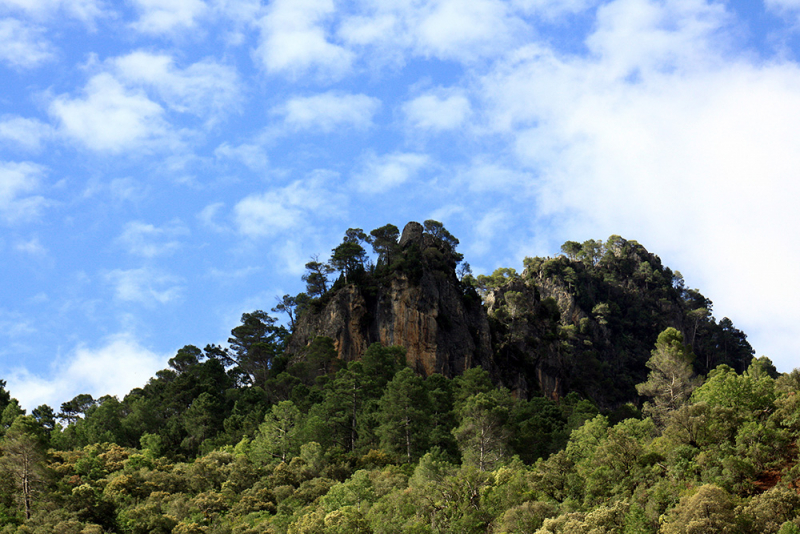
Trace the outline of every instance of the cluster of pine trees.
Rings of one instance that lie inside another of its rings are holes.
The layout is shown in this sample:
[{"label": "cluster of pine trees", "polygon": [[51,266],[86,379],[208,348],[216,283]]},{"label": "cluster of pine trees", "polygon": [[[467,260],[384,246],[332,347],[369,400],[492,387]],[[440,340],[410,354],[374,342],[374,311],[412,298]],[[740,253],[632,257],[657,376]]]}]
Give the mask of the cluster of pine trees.
[{"label": "cluster of pine trees", "polygon": [[[304,278],[310,291],[283,299],[275,310],[289,313],[289,330],[263,310],[244,314],[226,346],[185,346],[145,385],[120,399],[79,395],[55,410],[43,405],[28,413],[0,386],[0,533],[204,533],[208,534],[315,533],[525,533],[529,534],[650,533],[800,533],[800,504],[797,441],[800,430],[800,371],[779,375],[767,358],[753,359],[742,333],[710,316],[710,303],[636,243],[614,238],[606,242],[566,243],[561,257],[528,259],[523,276],[508,268],[474,279],[466,268],[460,269],[465,298],[485,298],[490,311],[494,349],[502,362],[522,361],[520,353],[562,358],[575,390],[556,399],[535,394],[525,399],[494,383],[486,371],[476,367],[457,377],[420,376],[407,366],[404,348],[372,344],[359,361],[340,361],[331,338],[319,337],[299,354],[288,355],[285,350],[298,316],[320,308],[332,290],[359,283],[366,291],[382,277],[417,274],[430,268],[453,271],[462,258],[454,251],[458,242],[436,221],[426,221],[426,233],[447,246],[401,254],[397,228],[388,225],[367,235],[358,229],[350,230],[330,262],[312,261]],[[535,296],[547,284],[570,293],[563,303]],[[362,244],[371,242],[379,256],[376,266],[367,261]],[[679,317],[682,330],[665,326],[663,310]],[[572,306],[573,323],[560,318],[564,302]],[[335,263],[342,276],[327,287]],[[619,384],[608,384],[616,371]]]},{"label": "cluster of pine trees", "polygon": [[[397,363],[398,348],[372,347],[366,360],[342,366],[318,391],[317,402],[302,408],[289,399],[271,405],[252,436],[191,457],[167,449],[159,434],[144,434],[137,448],[104,441],[71,447],[52,447],[69,432],[57,427],[48,434],[34,416],[18,415],[6,429],[2,442],[0,517],[7,533],[310,533],[477,532],[554,534],[559,533],[800,533],[800,501],[796,444],[800,429],[800,371],[779,376],[766,358],[754,360],[743,374],[723,364],[702,381],[685,373],[686,348],[677,332],[665,332],[653,352],[651,375],[643,390],[676,376],[682,387],[675,393],[656,387],[644,411],[651,417],[618,420],[599,414],[591,403],[568,397],[559,404],[542,398],[519,400],[491,384],[486,373],[477,368],[452,381],[438,375],[422,379]],[[101,402],[68,428],[79,428],[97,417]]]}]

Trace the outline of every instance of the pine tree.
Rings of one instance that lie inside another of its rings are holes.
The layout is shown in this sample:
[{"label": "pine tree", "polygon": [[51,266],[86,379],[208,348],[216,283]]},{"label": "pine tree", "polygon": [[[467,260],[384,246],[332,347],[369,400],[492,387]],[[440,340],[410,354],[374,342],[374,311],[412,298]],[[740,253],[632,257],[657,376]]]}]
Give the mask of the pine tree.
[{"label": "pine tree", "polygon": [[699,384],[699,380],[695,377],[692,365],[694,355],[689,347],[683,343],[683,336],[676,328],[669,327],[659,335],[654,349],[646,365],[651,371],[646,382],[636,385],[637,392],[643,396],[652,397],[652,401],[645,403],[643,411],[645,415],[652,417],[655,423],[661,428],[665,426],[669,415],[687,402],[694,388]]}]

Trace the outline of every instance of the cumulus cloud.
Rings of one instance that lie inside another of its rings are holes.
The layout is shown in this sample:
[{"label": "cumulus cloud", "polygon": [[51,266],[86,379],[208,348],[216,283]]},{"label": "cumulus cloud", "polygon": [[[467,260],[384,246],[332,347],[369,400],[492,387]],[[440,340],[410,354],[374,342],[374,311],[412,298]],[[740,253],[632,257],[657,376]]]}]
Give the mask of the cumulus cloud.
[{"label": "cumulus cloud", "polygon": [[0,0],[0,5],[12,10],[24,13],[26,16],[41,20],[50,19],[63,15],[79,20],[91,26],[96,19],[107,15],[102,2],[97,0]]},{"label": "cumulus cloud", "polygon": [[195,26],[198,18],[202,17],[208,10],[207,5],[201,0],[132,0],[140,14],[139,20],[132,25],[134,29],[143,33],[154,34],[163,34],[178,30],[184,30]]},{"label": "cumulus cloud", "polygon": [[[800,319],[792,303],[800,297],[800,282],[785,276],[800,260],[800,253],[788,249],[776,255],[781,243],[791,242],[800,219],[792,204],[800,193],[800,183],[793,177],[800,163],[800,140],[792,133],[800,117],[800,69],[793,63],[754,64],[731,58],[720,36],[728,17],[715,6],[698,1],[669,4],[644,0],[619,0],[600,8],[595,32],[587,40],[593,51],[592,57],[565,56],[543,47],[531,47],[516,54],[484,79],[484,95],[495,130],[512,136],[520,164],[538,173],[538,213],[542,216],[561,216],[570,222],[560,226],[554,239],[586,234],[602,238],[614,232],[639,241],[660,254],[716,303],[716,316],[727,315],[752,336],[756,349],[787,363],[791,353],[771,342]],[[743,299],[737,290],[743,284],[764,299]],[[623,43],[623,35],[636,36],[645,54]]]},{"label": "cumulus cloud", "polygon": [[187,235],[190,231],[178,220],[161,227],[139,221],[131,221],[125,225],[123,232],[118,238],[118,242],[124,246],[130,254],[147,258],[163,255],[167,255],[179,249],[181,245],[179,238]]},{"label": "cumulus cloud", "polygon": [[253,238],[262,237],[271,237],[292,230],[298,230],[307,226],[307,222],[314,215],[325,214],[329,216],[340,214],[343,198],[329,186],[333,176],[329,173],[314,173],[310,178],[296,181],[284,187],[249,196],[238,202],[234,208],[234,218],[238,231],[245,236]]},{"label": "cumulus cloud", "polygon": [[226,142],[216,148],[214,152],[214,157],[229,159],[238,161],[253,171],[262,171],[267,168],[269,159],[264,147],[257,144],[245,143],[237,146],[233,146]]},{"label": "cumulus cloud", "polygon": [[224,206],[224,203],[220,202],[216,202],[206,206],[197,214],[197,218],[203,226],[217,232],[223,232],[226,228],[217,221],[220,212]]},{"label": "cumulus cloud", "polygon": [[27,162],[18,163],[14,162],[0,162],[0,219],[10,224],[26,221],[36,217],[48,202],[42,197],[31,193],[38,189],[41,178],[44,173],[44,168],[38,165]]},{"label": "cumulus cloud", "polygon": [[127,88],[108,72],[92,76],[84,90],[84,96],[74,98],[64,95],[58,97],[50,104],[50,113],[59,120],[64,134],[75,139],[93,150],[117,153],[127,149],[152,146],[153,142],[163,140],[169,137],[169,130],[163,116],[165,111],[160,105],[153,101],[141,90],[134,90]]},{"label": "cumulus cloud", "polygon": [[497,0],[436,0],[420,4],[401,2],[389,2],[371,3],[363,11],[344,18],[338,33],[349,46],[377,46],[383,54],[392,54],[391,49],[401,47],[411,51],[415,55],[470,63],[481,58],[502,54],[508,46],[516,42],[529,32],[528,25],[514,11],[508,2]]},{"label": "cumulus cloud", "polygon": [[378,157],[374,155],[368,156],[364,162],[362,168],[354,177],[354,182],[360,191],[373,194],[385,192],[402,184],[412,179],[430,162],[430,158],[425,154],[411,153],[394,153]]},{"label": "cumulus cloud", "polygon": [[459,93],[442,95],[434,93],[429,93],[417,97],[406,103],[403,107],[407,122],[413,127],[418,129],[436,131],[450,130],[461,126],[467,119],[471,112],[470,102],[464,95]]},{"label": "cumulus cloud", "polygon": [[169,108],[178,112],[204,116],[214,119],[236,110],[240,102],[240,83],[238,74],[234,68],[208,59],[193,64],[184,69],[178,68],[170,55],[137,51],[130,54],[116,58],[110,62],[117,78],[133,86],[140,86],[153,90]]},{"label": "cumulus cloud", "polygon": [[769,10],[783,14],[792,15],[796,16],[800,10],[800,0],[765,0],[764,4]]},{"label": "cumulus cloud", "polygon": [[496,53],[510,44],[514,36],[524,30],[524,23],[509,12],[507,3],[496,0],[441,0],[434,3],[433,9],[424,16],[417,27],[418,45],[424,53],[447,59],[454,58],[468,61],[480,56]]},{"label": "cumulus cloud", "polygon": [[181,296],[183,289],[179,284],[180,278],[159,271],[149,267],[125,270],[117,269],[108,272],[105,277],[107,282],[112,285],[116,299],[125,302],[136,302],[147,306],[162,305],[175,301]]},{"label": "cumulus cloud", "polygon": [[363,94],[346,94],[334,92],[328,92],[306,97],[295,97],[290,99],[283,105],[273,110],[275,114],[283,116],[285,125],[292,130],[310,130],[325,132],[329,132],[342,127],[365,128],[371,125],[373,117],[380,105],[379,100]]},{"label": "cumulus cloud", "polygon": [[12,18],[0,19],[0,62],[15,68],[33,68],[53,58],[54,54],[51,45],[43,36],[43,30],[37,27],[31,26]]},{"label": "cumulus cloud", "polygon": [[17,116],[5,116],[0,119],[0,140],[12,143],[23,149],[34,151],[40,149],[42,141],[48,138],[52,135],[52,127],[34,119],[29,119]]},{"label": "cumulus cloud", "polygon": [[25,368],[16,368],[6,377],[9,390],[25,409],[31,410],[42,404],[47,404],[57,410],[61,404],[82,393],[90,393],[95,399],[107,395],[115,395],[120,399],[134,388],[144,386],[157,371],[166,367],[170,355],[156,353],[142,346],[130,334],[118,334],[105,340],[102,345],[95,347],[80,344],[54,365],[47,376],[36,374]]},{"label": "cumulus cloud", "polygon": [[564,15],[569,14],[579,13],[599,3],[599,0],[512,0],[512,4],[523,12],[541,17],[546,20],[552,20]]},{"label": "cumulus cloud", "polygon": [[335,13],[334,0],[275,0],[271,5],[269,11],[259,22],[261,33],[261,42],[253,54],[268,72],[286,75],[293,79],[311,72],[322,78],[338,79],[350,70],[354,55],[350,50],[329,41],[324,26],[325,19]]}]

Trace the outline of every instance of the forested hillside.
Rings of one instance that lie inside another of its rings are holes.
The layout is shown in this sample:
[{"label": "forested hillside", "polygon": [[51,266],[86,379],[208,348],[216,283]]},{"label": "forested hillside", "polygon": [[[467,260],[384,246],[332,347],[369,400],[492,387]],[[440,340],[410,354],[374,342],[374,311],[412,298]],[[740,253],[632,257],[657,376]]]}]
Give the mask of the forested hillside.
[{"label": "forested hillside", "polygon": [[559,257],[525,259],[523,273],[507,268],[475,277],[457,249],[460,242],[436,221],[408,224],[403,232],[390,224],[369,233],[351,228],[326,262],[316,256],[306,265],[305,292],[283,296],[272,310],[244,313],[226,345],[184,346],[154,378],[122,398],[79,395],[56,410],[42,405],[27,415],[7,390],[0,388],[0,533],[121,533],[538,533],[800,533],[800,469],[797,465],[797,439],[800,428],[800,371],[780,375],[766,357],[755,359],[745,337],[728,319],[714,320],[710,302],[639,244],[614,235],[606,241],[566,242]]}]

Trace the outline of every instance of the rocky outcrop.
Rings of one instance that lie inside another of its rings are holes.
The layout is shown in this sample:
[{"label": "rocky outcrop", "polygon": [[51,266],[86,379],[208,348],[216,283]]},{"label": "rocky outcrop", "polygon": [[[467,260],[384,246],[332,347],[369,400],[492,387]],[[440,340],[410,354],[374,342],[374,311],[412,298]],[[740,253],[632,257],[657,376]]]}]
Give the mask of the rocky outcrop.
[{"label": "rocky outcrop", "polygon": [[[647,379],[646,363],[659,333],[668,326],[689,331],[698,362],[707,361],[705,372],[713,365],[749,361],[752,351],[743,334],[728,321],[718,325],[706,316],[711,303],[695,290],[684,290],[680,279],[640,245],[613,235],[605,245],[594,242],[583,244],[589,251],[583,259],[560,256],[552,258],[526,258],[525,273],[502,280],[478,281],[483,296],[457,278],[454,270],[461,257],[454,251],[458,241],[439,225],[408,223],[395,247],[389,246],[375,269],[346,284],[342,280],[297,321],[287,353],[299,356],[317,336],[331,337],[339,357],[346,361],[359,360],[373,342],[404,347],[409,365],[423,375],[439,373],[451,378],[478,364],[488,371],[497,384],[507,387],[520,397],[542,394],[556,400],[573,390],[608,410],[637,399],[635,385]],[[687,315],[698,309],[706,314]]]},{"label": "rocky outcrop", "polygon": [[[386,346],[398,345],[404,347],[409,365],[423,375],[438,373],[452,377],[477,364],[492,369],[489,326],[486,314],[473,290],[463,287],[452,269],[441,269],[441,261],[437,264],[424,258],[442,259],[450,250],[445,246],[438,246],[435,238],[423,232],[423,227],[417,223],[408,223],[399,242],[399,256],[405,255],[408,261],[419,261],[422,265],[383,271],[383,275],[371,277],[368,284],[352,283],[337,290],[320,312],[304,314],[296,325],[288,350],[289,354],[297,354],[317,336],[331,337],[341,360],[359,360],[371,343],[379,342]],[[411,276],[421,268],[421,276]]]}]

